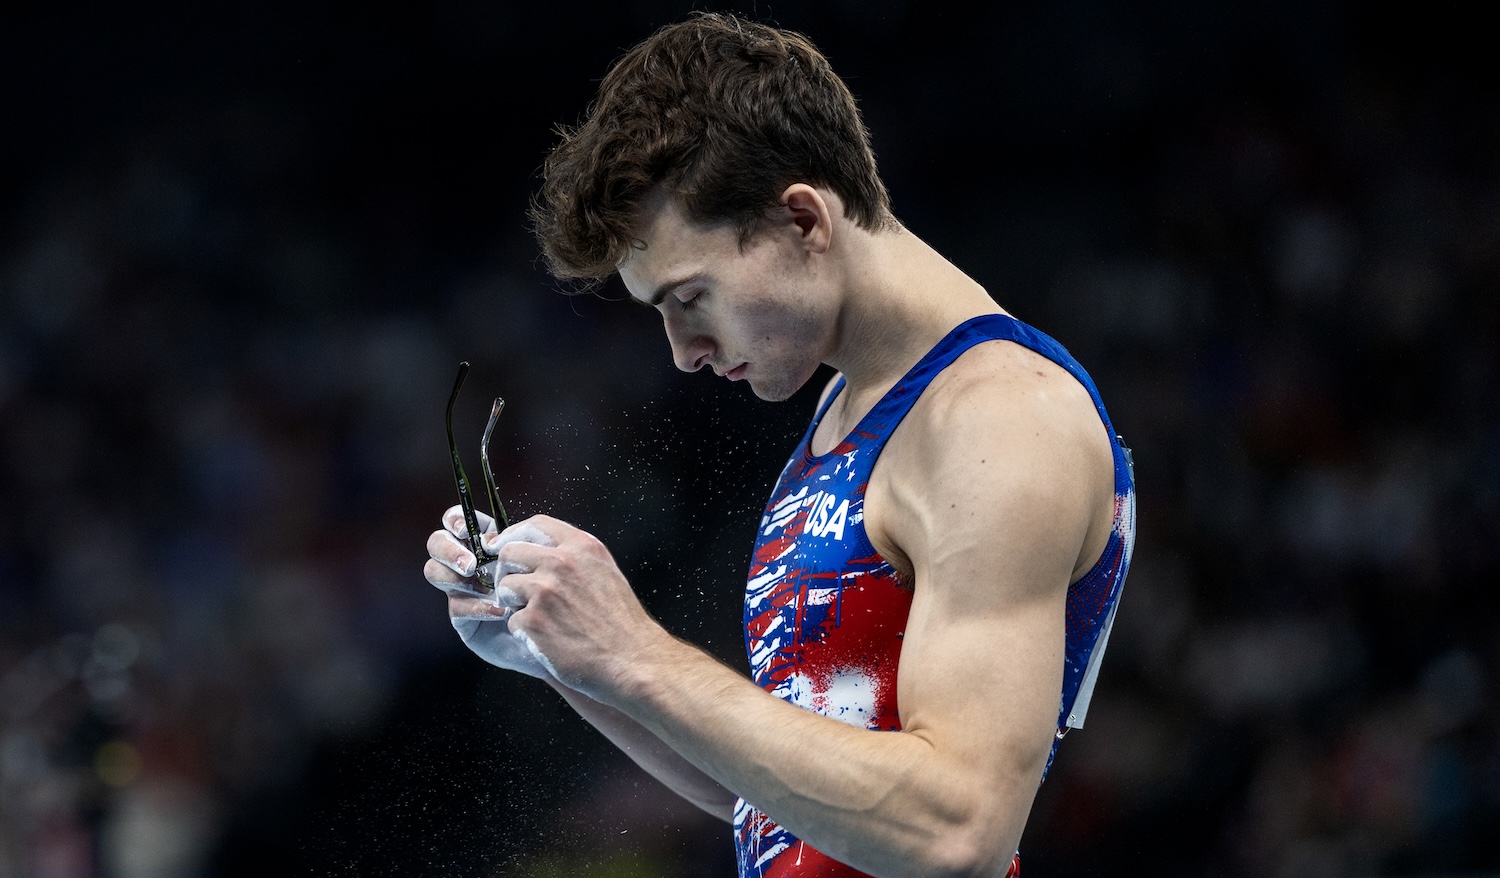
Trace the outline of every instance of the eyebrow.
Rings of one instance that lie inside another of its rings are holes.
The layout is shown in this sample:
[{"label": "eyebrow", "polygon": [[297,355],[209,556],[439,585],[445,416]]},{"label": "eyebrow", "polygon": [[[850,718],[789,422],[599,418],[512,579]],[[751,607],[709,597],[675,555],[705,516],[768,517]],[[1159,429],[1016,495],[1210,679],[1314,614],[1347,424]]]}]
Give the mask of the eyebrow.
[{"label": "eyebrow", "polygon": [[666,282],[656,288],[647,300],[633,299],[642,305],[653,308],[657,307],[669,294],[686,285],[702,279],[703,276],[701,272],[678,279]]}]

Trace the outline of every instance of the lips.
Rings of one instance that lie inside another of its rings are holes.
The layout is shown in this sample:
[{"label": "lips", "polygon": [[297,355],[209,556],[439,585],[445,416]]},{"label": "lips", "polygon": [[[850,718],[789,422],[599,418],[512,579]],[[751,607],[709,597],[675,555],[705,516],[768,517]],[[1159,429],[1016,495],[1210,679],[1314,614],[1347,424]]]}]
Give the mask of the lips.
[{"label": "lips", "polygon": [[748,365],[749,364],[745,363],[738,366],[724,374],[725,377],[732,381],[740,380],[743,377]]}]

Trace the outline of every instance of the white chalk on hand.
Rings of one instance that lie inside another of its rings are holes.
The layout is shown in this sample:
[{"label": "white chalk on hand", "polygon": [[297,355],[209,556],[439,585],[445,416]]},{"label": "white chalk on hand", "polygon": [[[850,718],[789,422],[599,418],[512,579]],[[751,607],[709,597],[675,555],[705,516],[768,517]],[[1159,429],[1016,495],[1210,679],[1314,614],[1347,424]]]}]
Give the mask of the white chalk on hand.
[{"label": "white chalk on hand", "polygon": [[[530,573],[530,568],[515,562],[500,563],[498,559],[488,564],[495,583],[494,592],[487,594],[477,593],[465,586],[456,586],[446,589],[482,598],[505,610],[503,615],[472,615],[467,613],[451,618],[453,626],[468,647],[491,664],[537,677],[556,676],[555,669],[533,641],[523,632],[511,630],[508,623],[511,612],[525,605],[514,590],[503,585],[503,578],[512,573]],[[524,542],[551,547],[556,543],[537,527],[522,521],[497,535],[486,534],[483,547],[486,551],[497,554],[502,547],[512,542]]]},{"label": "white chalk on hand", "polygon": [[[504,546],[513,542],[522,542],[551,547],[556,543],[541,530],[528,522],[522,522],[511,526],[491,540],[488,535],[482,538],[484,551],[497,555]],[[490,597],[495,607],[521,608],[524,604],[514,591],[501,585],[503,578],[512,573],[530,573],[532,568],[513,562],[502,563],[497,559],[488,564],[495,587]]]}]

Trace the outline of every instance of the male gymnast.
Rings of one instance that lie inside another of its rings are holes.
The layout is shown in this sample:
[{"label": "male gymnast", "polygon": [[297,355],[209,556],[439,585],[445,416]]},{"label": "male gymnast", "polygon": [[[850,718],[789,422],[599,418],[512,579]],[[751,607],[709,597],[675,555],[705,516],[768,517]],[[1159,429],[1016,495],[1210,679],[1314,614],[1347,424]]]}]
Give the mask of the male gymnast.
[{"label": "male gymnast", "polygon": [[825,362],[837,369],[761,518],[745,592],[744,619],[751,680],[666,631],[644,610],[604,544],[568,523],[540,515],[498,533],[486,517],[482,547],[498,556],[494,594],[479,589],[460,507],[450,508],[429,540],[425,578],[448,593],[450,617],[466,643],[489,662],[539,677],[643,768],[696,805],[732,824],[741,876],[997,876],[1019,873],[1017,846],[1037,789],[1063,732],[1082,725],[1135,537],[1130,460],[1085,372],[1057,342],[1006,314],[985,290],[894,219],[855,99],[806,37],[721,14],[703,14],[659,30],[612,65],[586,118],[550,153],[531,216],[554,275],[597,282],[617,272],[632,297],[660,311],[677,367],[690,372],[706,367],[770,400],[786,400]]}]

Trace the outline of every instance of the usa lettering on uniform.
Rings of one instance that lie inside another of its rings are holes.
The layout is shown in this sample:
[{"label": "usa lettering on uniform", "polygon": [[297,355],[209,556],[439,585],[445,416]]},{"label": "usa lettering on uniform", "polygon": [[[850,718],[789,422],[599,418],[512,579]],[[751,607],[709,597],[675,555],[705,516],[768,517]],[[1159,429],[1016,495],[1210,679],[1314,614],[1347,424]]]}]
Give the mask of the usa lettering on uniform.
[{"label": "usa lettering on uniform", "polygon": [[841,502],[835,495],[820,491],[806,501],[810,511],[803,528],[803,533],[816,537],[831,537],[842,541],[848,514],[849,500],[844,498]]}]

